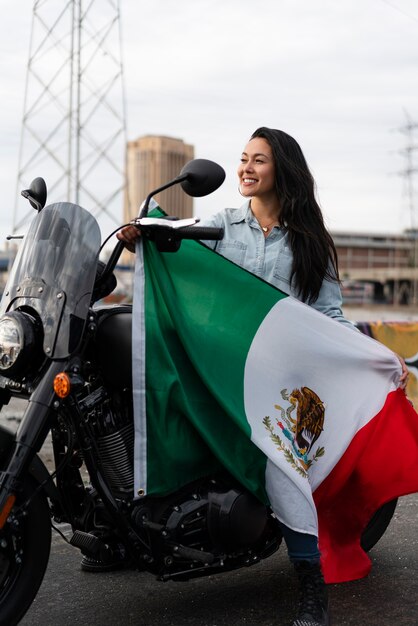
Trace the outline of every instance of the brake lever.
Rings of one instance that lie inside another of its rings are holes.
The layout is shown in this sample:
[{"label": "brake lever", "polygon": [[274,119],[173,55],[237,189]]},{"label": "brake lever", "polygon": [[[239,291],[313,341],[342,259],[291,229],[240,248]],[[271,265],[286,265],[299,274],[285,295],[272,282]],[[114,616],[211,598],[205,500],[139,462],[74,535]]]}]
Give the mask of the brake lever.
[{"label": "brake lever", "polygon": [[194,225],[200,221],[200,218],[195,217],[183,219],[179,219],[175,217],[160,218],[140,217],[136,217],[129,223],[140,229],[146,227],[144,228],[150,229],[157,230],[158,226],[167,229],[167,228],[175,230],[179,229],[183,227],[190,226]]}]

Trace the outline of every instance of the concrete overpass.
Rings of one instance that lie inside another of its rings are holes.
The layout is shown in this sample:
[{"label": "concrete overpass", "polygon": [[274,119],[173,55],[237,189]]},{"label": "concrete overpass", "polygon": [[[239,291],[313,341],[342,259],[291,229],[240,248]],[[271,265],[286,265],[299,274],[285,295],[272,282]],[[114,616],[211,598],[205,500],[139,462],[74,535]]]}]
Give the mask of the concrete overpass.
[{"label": "concrete overpass", "polygon": [[345,283],[351,282],[351,284],[368,283],[373,285],[374,299],[378,302],[391,302],[397,304],[417,304],[418,288],[418,240],[416,231],[406,231],[401,234],[363,233],[345,232],[333,233],[334,242],[336,246],[339,262],[340,276]]},{"label": "concrete overpass", "polygon": [[373,283],[374,291],[374,300],[377,302],[389,301],[395,304],[418,304],[418,268],[408,267],[397,268],[395,267],[387,268],[346,268],[340,273],[341,277],[344,282],[349,281],[367,283]]}]

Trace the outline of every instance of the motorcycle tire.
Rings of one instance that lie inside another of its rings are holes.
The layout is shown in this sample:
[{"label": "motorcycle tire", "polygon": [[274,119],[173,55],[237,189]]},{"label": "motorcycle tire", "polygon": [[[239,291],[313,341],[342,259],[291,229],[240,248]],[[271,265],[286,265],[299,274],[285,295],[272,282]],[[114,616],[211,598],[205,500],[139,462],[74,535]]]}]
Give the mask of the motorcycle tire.
[{"label": "motorcycle tire", "polygon": [[388,502],[378,509],[369,522],[364,531],[361,538],[361,547],[367,552],[371,550],[381,538],[385,532],[394,514],[397,504],[397,499]]},{"label": "motorcycle tire", "polygon": [[43,579],[49,558],[51,542],[51,522],[49,508],[46,497],[43,492],[39,492],[28,505],[26,516],[13,515],[19,508],[33,493],[37,485],[29,476],[25,481],[24,488],[19,496],[5,525],[0,532],[0,626],[16,626],[29,608],[37,593]]}]

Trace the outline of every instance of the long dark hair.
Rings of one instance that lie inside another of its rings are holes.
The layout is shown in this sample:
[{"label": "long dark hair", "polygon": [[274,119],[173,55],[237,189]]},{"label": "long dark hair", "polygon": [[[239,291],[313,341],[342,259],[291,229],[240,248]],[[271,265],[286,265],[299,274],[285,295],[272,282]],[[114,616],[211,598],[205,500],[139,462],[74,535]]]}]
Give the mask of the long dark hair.
[{"label": "long dark hair", "polygon": [[293,255],[293,262],[290,280],[294,279],[300,296],[304,301],[313,302],[317,300],[324,278],[339,282],[337,253],[331,236],[325,226],[322,213],[315,196],[315,182],[299,145],[293,137],[280,130],[260,127],[252,134],[251,138],[264,138],[269,144],[272,150],[275,167],[275,184],[280,206],[279,225],[287,230]]}]

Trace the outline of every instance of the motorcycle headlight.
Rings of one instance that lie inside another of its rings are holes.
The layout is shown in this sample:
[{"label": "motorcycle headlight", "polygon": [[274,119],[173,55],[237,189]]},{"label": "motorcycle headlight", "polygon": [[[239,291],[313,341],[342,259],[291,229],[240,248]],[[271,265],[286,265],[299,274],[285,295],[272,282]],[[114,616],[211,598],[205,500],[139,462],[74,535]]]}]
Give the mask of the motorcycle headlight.
[{"label": "motorcycle headlight", "polygon": [[20,369],[26,363],[27,369],[29,369],[30,360],[26,361],[35,344],[34,321],[32,317],[25,313],[18,311],[14,311],[3,315],[0,319],[0,372],[10,374],[15,372]]}]

